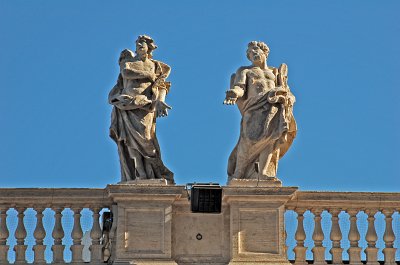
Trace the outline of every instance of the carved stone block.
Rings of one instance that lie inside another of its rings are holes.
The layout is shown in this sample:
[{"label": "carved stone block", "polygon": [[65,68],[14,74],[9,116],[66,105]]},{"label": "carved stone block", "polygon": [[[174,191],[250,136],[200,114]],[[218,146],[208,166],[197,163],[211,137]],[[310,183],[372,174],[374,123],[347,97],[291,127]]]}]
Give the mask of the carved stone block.
[{"label": "carved stone block", "polygon": [[278,209],[260,210],[262,209],[239,209],[239,249],[238,253],[262,253],[279,254],[280,237],[278,233],[279,229],[279,213]]}]

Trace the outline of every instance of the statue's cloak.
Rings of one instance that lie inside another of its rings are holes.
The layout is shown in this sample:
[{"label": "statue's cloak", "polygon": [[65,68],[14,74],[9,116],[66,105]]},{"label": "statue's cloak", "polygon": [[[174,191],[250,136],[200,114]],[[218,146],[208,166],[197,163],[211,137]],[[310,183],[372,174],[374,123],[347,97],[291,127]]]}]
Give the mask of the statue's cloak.
[{"label": "statue's cloak", "polygon": [[[122,181],[137,179],[136,164],[133,154],[134,149],[139,152],[146,172],[147,179],[165,179],[173,184],[173,174],[162,162],[159,144],[156,135],[156,118],[154,110],[148,105],[144,106],[136,105],[133,101],[128,108],[119,108],[118,105],[112,102],[116,97],[120,96],[123,90],[123,79],[120,73],[117,83],[109,94],[109,103],[114,105],[111,116],[110,137],[117,143],[120,160]],[[153,100],[153,93],[151,84],[142,94],[149,100]],[[154,60],[156,67],[170,67],[163,63]]]},{"label": "statue's cloak", "polygon": [[[268,168],[268,176],[275,176],[277,169],[278,161],[287,151],[291,145],[296,135],[297,127],[293,114],[292,106],[280,102],[285,101],[294,103],[295,98],[288,88],[276,87],[275,89],[261,93],[248,99],[245,95],[237,100],[237,105],[242,115],[240,130],[240,137],[228,160],[228,166],[227,170],[228,176],[243,179],[256,179],[258,175],[256,171],[256,163],[258,162],[260,154],[263,150],[271,148],[274,150],[271,161]],[[235,171],[237,166],[243,169],[241,176],[234,176]],[[237,157],[239,147],[248,151],[241,157]],[[232,75],[231,88],[234,84],[235,75]]]}]

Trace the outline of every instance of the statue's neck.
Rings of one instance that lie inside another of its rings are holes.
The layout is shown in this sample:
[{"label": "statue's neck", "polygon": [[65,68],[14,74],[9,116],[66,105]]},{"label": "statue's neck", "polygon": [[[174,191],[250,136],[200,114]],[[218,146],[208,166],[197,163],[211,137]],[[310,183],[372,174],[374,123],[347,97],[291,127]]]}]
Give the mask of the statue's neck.
[{"label": "statue's neck", "polygon": [[257,62],[253,62],[253,66],[254,66],[258,67],[262,69],[267,69],[268,67],[266,61],[261,62],[255,61]]},{"label": "statue's neck", "polygon": [[138,54],[137,52],[136,56],[137,60],[140,60],[144,62],[149,59],[148,56],[147,52],[146,54]]}]

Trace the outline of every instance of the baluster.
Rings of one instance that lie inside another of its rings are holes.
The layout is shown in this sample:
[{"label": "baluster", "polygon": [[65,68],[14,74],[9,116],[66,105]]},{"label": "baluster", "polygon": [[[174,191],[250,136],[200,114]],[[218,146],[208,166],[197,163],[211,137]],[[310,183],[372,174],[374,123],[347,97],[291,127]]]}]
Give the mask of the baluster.
[{"label": "baluster", "polygon": [[44,263],[46,262],[44,256],[45,251],[46,247],[47,246],[43,245],[43,241],[46,235],[46,232],[43,225],[43,212],[45,208],[43,207],[35,207],[35,209],[37,213],[36,215],[37,221],[36,227],[34,231],[35,245],[33,246],[34,256],[34,262],[37,263]]},{"label": "baluster", "polygon": [[396,264],[395,259],[396,248],[393,247],[395,237],[392,226],[392,222],[393,218],[392,217],[394,210],[390,209],[386,209],[381,212],[385,215],[385,217],[386,227],[383,239],[385,243],[385,248],[383,249],[385,265],[392,265]]},{"label": "baluster", "polygon": [[314,220],[315,224],[313,233],[312,238],[314,242],[314,246],[312,250],[313,254],[314,264],[325,264],[325,247],[323,247],[322,242],[324,240],[324,236],[321,224],[321,218],[322,220],[321,214],[323,210],[317,208],[312,210],[312,211],[314,215]]},{"label": "baluster", "polygon": [[63,252],[65,247],[62,243],[62,239],[64,236],[64,231],[62,225],[62,207],[54,207],[53,209],[55,212],[55,224],[52,232],[52,236],[54,240],[54,244],[51,249],[52,249],[53,253],[53,262],[56,263],[60,263],[64,262],[63,256]]},{"label": "baluster", "polygon": [[91,254],[91,261],[92,263],[101,262],[102,260],[102,245],[100,245],[100,239],[102,235],[102,232],[100,228],[99,220],[100,214],[99,215],[100,209],[100,207],[94,207],[92,208],[93,214],[93,224],[92,229],[90,234],[92,241],[92,245],[90,246]]},{"label": "baluster", "polygon": [[17,241],[17,245],[14,246],[15,255],[15,264],[19,264],[26,263],[25,257],[25,253],[28,246],[24,245],[25,239],[27,235],[23,220],[24,218],[24,212],[26,208],[24,207],[16,207],[16,209],[18,213],[18,224],[15,233],[15,237]]},{"label": "baluster", "polygon": [[7,257],[8,259],[8,253],[9,247],[7,244],[7,239],[9,235],[9,230],[8,230],[6,222],[8,207],[1,205],[0,208],[0,264],[7,264],[8,262]]},{"label": "baluster", "polygon": [[366,240],[368,243],[368,245],[365,251],[367,258],[367,264],[378,264],[377,259],[377,255],[378,249],[374,246],[376,246],[376,240],[378,239],[374,224],[375,218],[374,216],[376,212],[377,211],[372,209],[368,209],[364,212],[366,212],[368,216],[368,228],[366,236]]},{"label": "baluster", "polygon": [[341,211],[341,209],[335,208],[328,211],[332,214],[332,227],[330,235],[330,238],[332,242],[332,247],[330,251],[332,255],[332,263],[335,264],[341,264],[342,262],[342,254],[343,250],[340,246],[340,240],[342,239],[342,235],[341,230],[339,224],[339,218],[338,216]]},{"label": "baluster", "polygon": [[297,208],[296,210],[298,223],[297,228],[295,235],[295,240],[296,238],[297,244],[295,248],[294,247],[295,257],[295,263],[298,264],[306,264],[306,247],[304,247],[304,241],[306,237],[306,236],[303,223],[304,217],[304,213],[307,209],[301,209]]},{"label": "baluster", "polygon": [[73,240],[73,244],[70,249],[71,249],[72,253],[72,262],[75,263],[83,262],[82,258],[82,254],[84,246],[81,243],[82,238],[83,234],[80,221],[82,208],[80,207],[72,207],[71,209],[73,210],[74,214],[74,224],[73,229],[71,233],[71,236]]},{"label": "baluster", "polygon": [[350,217],[350,230],[348,236],[349,242],[350,240],[350,247],[348,250],[350,264],[361,264],[361,249],[358,245],[358,241],[360,240],[360,235],[357,226],[357,216],[356,216],[359,211],[359,210],[354,209],[353,209],[346,210]]}]

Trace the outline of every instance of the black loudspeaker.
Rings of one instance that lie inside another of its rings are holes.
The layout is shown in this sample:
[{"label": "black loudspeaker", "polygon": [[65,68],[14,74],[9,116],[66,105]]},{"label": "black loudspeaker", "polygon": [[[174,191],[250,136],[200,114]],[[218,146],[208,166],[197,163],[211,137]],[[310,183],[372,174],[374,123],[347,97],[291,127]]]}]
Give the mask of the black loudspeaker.
[{"label": "black loudspeaker", "polygon": [[222,195],[222,188],[217,184],[194,184],[191,189],[191,211],[195,213],[221,213]]}]

